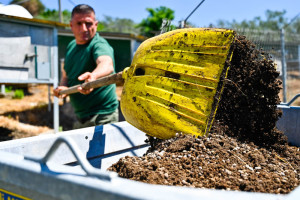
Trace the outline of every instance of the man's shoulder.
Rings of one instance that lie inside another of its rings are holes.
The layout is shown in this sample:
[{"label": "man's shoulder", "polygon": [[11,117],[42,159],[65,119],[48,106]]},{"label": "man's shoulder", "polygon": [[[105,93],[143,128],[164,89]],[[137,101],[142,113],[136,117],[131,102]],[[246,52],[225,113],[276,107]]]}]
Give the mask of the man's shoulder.
[{"label": "man's shoulder", "polygon": [[76,40],[74,38],[72,41],[68,43],[67,47],[68,49],[73,47],[76,46]]},{"label": "man's shoulder", "polygon": [[113,50],[111,46],[106,39],[101,36],[97,33],[94,38],[92,42],[93,49],[101,49],[101,51],[105,50],[110,52],[111,51]]},{"label": "man's shoulder", "polygon": [[95,42],[97,42],[109,44],[105,38],[103,37],[98,33],[96,33],[96,35],[94,37]]}]

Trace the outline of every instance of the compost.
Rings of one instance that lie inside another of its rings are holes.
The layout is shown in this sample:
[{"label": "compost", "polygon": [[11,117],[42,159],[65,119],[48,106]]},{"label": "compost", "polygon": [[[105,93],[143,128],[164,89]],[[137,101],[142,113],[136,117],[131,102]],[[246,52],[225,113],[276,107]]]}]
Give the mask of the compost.
[{"label": "compost", "polygon": [[198,137],[187,135],[180,135],[168,140],[160,140],[149,136],[147,142],[151,145],[143,157],[123,157],[108,169],[116,172],[122,177],[138,181],[155,184],[220,189],[286,194],[299,185],[300,175],[300,148],[289,145],[283,133],[276,129],[275,125],[281,114],[275,107],[280,103],[278,94],[281,88],[281,82],[277,79],[279,74],[269,56],[243,36],[237,36],[234,42],[234,50],[231,62],[227,63],[230,67],[214,123],[209,135],[205,137]]}]

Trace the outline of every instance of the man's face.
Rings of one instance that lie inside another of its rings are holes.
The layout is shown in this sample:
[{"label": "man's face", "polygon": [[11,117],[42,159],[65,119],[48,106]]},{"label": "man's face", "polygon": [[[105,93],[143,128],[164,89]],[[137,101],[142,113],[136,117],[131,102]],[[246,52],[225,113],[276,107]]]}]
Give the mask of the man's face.
[{"label": "man's face", "polygon": [[98,21],[95,20],[95,15],[94,13],[84,14],[77,13],[76,15],[75,13],[70,23],[71,28],[75,38],[77,44],[85,44],[91,40],[95,35],[96,34]]}]

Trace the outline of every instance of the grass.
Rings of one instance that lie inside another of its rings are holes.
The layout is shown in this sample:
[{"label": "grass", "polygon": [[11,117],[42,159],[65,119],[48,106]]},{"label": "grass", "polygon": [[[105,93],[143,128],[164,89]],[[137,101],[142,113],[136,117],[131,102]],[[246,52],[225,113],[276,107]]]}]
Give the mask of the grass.
[{"label": "grass", "polygon": [[14,95],[13,98],[16,99],[23,99],[24,97],[24,91],[21,89],[17,89],[14,91]]}]

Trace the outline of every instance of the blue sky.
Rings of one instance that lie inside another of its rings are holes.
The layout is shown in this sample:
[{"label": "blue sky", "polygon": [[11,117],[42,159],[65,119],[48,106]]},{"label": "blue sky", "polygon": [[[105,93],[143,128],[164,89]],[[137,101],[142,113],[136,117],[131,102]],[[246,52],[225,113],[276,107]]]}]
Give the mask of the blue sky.
[{"label": "blue sky", "polygon": [[[279,11],[287,10],[286,17],[290,20],[295,16],[300,13],[300,0],[205,0],[203,3],[194,13],[189,19],[190,22],[198,27],[205,27],[212,23],[214,24],[221,19],[231,21],[234,19],[239,22],[243,20],[252,20],[254,17],[259,16],[264,19],[266,10]],[[137,23],[148,16],[148,12],[145,8],[156,8],[160,6],[165,6],[170,8],[175,11],[175,19],[173,20],[173,24],[177,25],[179,21],[186,18],[202,0],[83,0],[61,0],[62,10],[66,9],[71,11],[75,4],[86,3],[94,7],[98,19],[103,19],[103,15],[107,15],[112,17],[127,18],[131,19]],[[58,0],[40,0],[49,9],[58,9]],[[11,0],[0,0],[1,3],[8,4]]]}]

